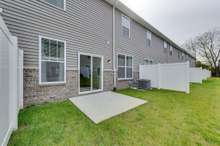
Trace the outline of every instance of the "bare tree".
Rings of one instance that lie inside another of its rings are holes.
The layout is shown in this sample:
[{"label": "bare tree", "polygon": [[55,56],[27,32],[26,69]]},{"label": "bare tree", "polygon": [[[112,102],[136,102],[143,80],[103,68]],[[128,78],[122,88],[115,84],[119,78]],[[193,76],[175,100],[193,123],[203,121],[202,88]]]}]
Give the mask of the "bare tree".
[{"label": "bare tree", "polygon": [[200,35],[193,39],[186,41],[183,46],[185,49],[196,50],[197,54],[197,59],[208,64],[209,65],[215,70],[216,76],[219,76],[219,69],[220,53],[220,30],[218,29],[214,29],[214,30],[207,32],[204,33]]}]

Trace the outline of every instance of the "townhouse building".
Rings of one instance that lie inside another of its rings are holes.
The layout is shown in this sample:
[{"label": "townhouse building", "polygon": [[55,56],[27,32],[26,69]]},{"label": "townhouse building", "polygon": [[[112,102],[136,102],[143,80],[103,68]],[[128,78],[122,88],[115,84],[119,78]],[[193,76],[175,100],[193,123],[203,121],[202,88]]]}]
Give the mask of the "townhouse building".
[{"label": "townhouse building", "polygon": [[129,82],[138,78],[139,64],[170,63],[190,61],[191,66],[195,66],[196,61],[195,56],[183,49],[143,19],[132,11],[121,2],[117,0],[40,0],[36,1],[22,0],[9,1],[7,0],[0,0],[0,6],[3,10],[2,16],[12,34],[18,38],[18,47],[24,50],[24,101],[26,105],[43,102],[56,99],[61,99],[73,97],[79,95],[112,90],[115,88],[124,88],[128,87]]}]

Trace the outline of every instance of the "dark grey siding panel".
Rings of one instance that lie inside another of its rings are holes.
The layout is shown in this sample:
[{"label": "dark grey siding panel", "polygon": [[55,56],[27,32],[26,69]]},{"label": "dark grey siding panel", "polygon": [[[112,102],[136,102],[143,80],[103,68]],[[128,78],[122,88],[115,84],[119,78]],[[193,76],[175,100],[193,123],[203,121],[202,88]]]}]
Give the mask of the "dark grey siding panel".
[{"label": "dark grey siding panel", "polygon": [[66,11],[56,8],[42,1],[17,0],[13,1],[8,1],[4,0],[0,1],[0,5],[4,10],[3,17],[12,34],[17,36],[19,45],[20,48],[24,49],[24,61],[26,67],[38,67],[38,39],[39,35],[67,41],[67,68],[71,69],[77,67],[77,62],[78,52],[91,53],[101,55],[103,55],[105,59],[105,69],[112,69],[112,64],[107,63],[107,59],[112,59],[112,6],[111,6],[102,0],[67,0],[67,7]]}]

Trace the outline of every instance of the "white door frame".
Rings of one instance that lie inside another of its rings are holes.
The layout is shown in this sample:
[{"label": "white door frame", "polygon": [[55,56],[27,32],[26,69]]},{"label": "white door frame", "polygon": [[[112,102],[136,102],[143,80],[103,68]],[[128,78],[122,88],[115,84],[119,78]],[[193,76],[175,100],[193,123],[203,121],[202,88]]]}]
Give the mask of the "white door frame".
[{"label": "white door frame", "polygon": [[[78,91],[79,95],[92,93],[99,92],[103,91],[103,83],[104,67],[104,61],[103,63],[104,57],[101,55],[94,54],[88,53],[78,52]],[[90,56],[91,58],[91,89],[90,91],[81,92],[80,89],[80,57],[81,55]],[[101,89],[97,90],[92,90],[93,83],[92,79],[93,71],[93,60],[92,58],[95,57],[101,58]]]}]

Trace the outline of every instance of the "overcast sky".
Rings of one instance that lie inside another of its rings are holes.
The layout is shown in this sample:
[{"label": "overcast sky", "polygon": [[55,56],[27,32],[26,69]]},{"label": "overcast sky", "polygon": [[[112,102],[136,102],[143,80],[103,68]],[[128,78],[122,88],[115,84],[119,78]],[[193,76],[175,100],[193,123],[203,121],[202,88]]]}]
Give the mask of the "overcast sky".
[{"label": "overcast sky", "polygon": [[177,43],[182,44],[186,40],[190,39],[203,32],[210,30],[214,28],[220,27],[220,0],[120,0],[123,2],[130,8],[147,21]]}]

